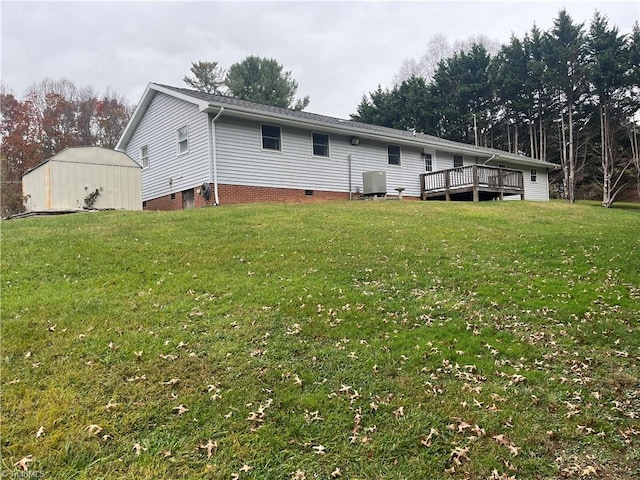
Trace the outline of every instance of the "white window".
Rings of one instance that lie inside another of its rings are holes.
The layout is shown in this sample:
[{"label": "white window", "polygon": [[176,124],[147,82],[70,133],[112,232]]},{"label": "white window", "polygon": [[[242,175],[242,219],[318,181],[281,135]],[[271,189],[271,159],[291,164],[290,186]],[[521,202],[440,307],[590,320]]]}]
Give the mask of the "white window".
[{"label": "white window", "polygon": [[430,153],[423,153],[423,156],[425,164],[425,171],[429,172],[433,172],[433,167],[432,154]]},{"label": "white window", "polygon": [[532,182],[537,182],[537,170],[535,169],[531,169],[530,174],[531,183]]},{"label": "white window", "polygon": [[393,145],[389,144],[388,147],[388,165],[401,165],[401,147],[397,145]]},{"label": "white window", "polygon": [[149,167],[149,162],[148,147],[149,146],[145,145],[141,147],[140,148],[140,160],[139,162],[143,169]]},{"label": "white window", "polygon": [[464,162],[463,161],[463,156],[461,155],[453,155],[453,164],[454,168],[462,167]]},{"label": "white window", "polygon": [[180,155],[188,152],[188,126],[184,126],[177,130],[177,151],[178,155]]},{"label": "white window", "polygon": [[261,126],[262,142],[262,148],[268,150],[272,150],[281,151],[281,128],[278,126],[262,124]]},{"label": "white window", "polygon": [[316,156],[329,157],[329,135],[320,133],[312,133],[313,155]]}]

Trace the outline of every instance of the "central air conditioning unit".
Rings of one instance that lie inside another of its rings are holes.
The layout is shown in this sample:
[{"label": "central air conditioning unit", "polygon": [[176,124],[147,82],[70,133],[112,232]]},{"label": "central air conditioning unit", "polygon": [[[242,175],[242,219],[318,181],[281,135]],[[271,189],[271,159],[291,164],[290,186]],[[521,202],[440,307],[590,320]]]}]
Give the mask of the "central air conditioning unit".
[{"label": "central air conditioning unit", "polygon": [[370,195],[386,195],[387,191],[386,180],[386,171],[371,171],[369,172],[363,172],[363,193],[365,196]]}]

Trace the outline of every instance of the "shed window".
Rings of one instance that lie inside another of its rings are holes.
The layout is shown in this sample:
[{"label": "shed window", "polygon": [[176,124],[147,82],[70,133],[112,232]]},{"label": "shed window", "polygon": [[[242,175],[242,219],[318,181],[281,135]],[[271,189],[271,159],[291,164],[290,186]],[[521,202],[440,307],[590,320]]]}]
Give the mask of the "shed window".
[{"label": "shed window", "polygon": [[318,156],[329,157],[329,135],[320,133],[312,133],[313,153],[314,156]]},{"label": "shed window", "polygon": [[263,124],[261,127],[262,139],[262,149],[281,151],[281,129],[279,126],[267,125]]},{"label": "shed window", "polygon": [[535,169],[531,169],[530,174],[531,183],[532,182],[537,182],[537,170]]},{"label": "shed window", "polygon": [[397,145],[388,145],[388,164],[391,165],[401,165],[401,147]]},{"label": "shed window", "polygon": [[424,153],[423,156],[425,164],[425,171],[429,172],[433,171],[433,169],[432,154],[428,153]]},{"label": "shed window", "polygon": [[453,155],[453,164],[454,168],[462,167],[463,165],[463,156],[461,155]]},{"label": "shed window", "polygon": [[184,126],[177,130],[177,149],[178,155],[183,154],[188,152],[188,126]]},{"label": "shed window", "polygon": [[149,162],[148,147],[149,146],[145,145],[141,147],[140,148],[140,165],[144,168],[148,168],[149,166]]}]

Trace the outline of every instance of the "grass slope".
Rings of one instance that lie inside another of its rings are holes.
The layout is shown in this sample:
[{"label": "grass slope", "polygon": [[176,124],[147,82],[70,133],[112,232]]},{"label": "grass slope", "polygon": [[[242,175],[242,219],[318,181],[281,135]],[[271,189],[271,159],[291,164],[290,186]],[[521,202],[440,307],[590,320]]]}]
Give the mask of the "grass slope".
[{"label": "grass slope", "polygon": [[169,213],[113,212],[3,222],[2,227],[2,471],[49,478],[86,479],[236,478],[242,479],[591,478],[637,478],[640,474],[640,251],[640,211],[608,210],[587,205],[500,203],[351,202],[310,205],[252,205]]}]

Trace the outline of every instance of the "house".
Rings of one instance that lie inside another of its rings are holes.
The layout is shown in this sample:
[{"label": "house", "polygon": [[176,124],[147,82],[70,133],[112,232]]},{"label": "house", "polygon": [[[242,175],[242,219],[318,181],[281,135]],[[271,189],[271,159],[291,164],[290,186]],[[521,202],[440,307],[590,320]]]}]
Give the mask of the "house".
[{"label": "house", "polygon": [[518,198],[545,201],[549,199],[548,172],[555,165],[528,157],[450,141],[427,135],[344,120],[306,112],[274,107],[186,89],[150,83],[116,147],[142,165],[142,197],[146,209],[179,209],[197,206],[264,201],[301,201],[357,198],[368,189],[363,182],[371,172],[383,172],[386,192],[376,192],[415,198],[470,199]]},{"label": "house", "polygon": [[25,173],[22,178],[23,195],[26,199],[25,205],[28,212],[39,212],[73,210],[88,208],[137,210],[142,209],[141,167],[124,153],[96,146],[68,147],[67,148]]}]

